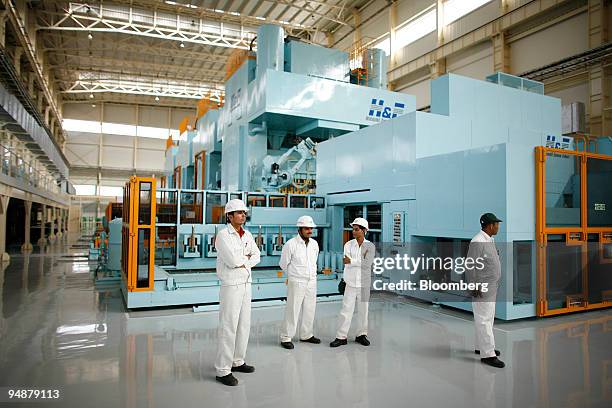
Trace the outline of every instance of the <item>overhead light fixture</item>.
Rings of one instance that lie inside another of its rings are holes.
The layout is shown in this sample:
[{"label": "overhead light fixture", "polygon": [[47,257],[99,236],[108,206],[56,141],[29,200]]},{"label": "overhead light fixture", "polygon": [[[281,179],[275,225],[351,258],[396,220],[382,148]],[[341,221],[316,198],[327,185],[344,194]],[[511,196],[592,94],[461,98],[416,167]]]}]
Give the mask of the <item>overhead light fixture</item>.
[{"label": "overhead light fixture", "polygon": [[92,104],[91,107],[94,108],[96,107],[96,104]]},{"label": "overhead light fixture", "polygon": [[184,48],[185,46],[185,45],[182,41],[180,44],[180,48]]},{"label": "overhead light fixture", "polygon": [[89,97],[91,98],[89,99],[93,99],[94,97],[93,93],[90,93]]},{"label": "overhead light fixture", "polygon": [[93,36],[91,32],[89,32],[88,35],[88,39],[91,40],[93,39]]},{"label": "overhead light fixture", "polygon": [[159,101],[160,99],[157,95],[155,98],[155,101]]}]

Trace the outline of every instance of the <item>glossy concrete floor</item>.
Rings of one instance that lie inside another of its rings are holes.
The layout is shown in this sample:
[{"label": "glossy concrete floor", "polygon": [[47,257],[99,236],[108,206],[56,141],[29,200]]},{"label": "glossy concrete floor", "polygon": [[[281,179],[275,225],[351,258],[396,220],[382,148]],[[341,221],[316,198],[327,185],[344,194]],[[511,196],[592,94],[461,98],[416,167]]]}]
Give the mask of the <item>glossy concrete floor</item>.
[{"label": "glossy concrete floor", "polygon": [[277,340],[284,309],[277,307],[254,309],[247,361],[256,366],[256,373],[239,375],[240,386],[231,388],[215,383],[213,364],[216,347],[217,312],[193,314],[188,308],[126,312],[118,289],[112,286],[94,287],[88,262],[70,255],[82,251],[64,243],[56,243],[42,251],[38,249],[29,256],[13,254],[10,265],[0,268],[0,387],[60,389],[62,401],[14,405],[0,402],[0,406],[119,407],[503,407],[612,407],[612,311],[601,311],[555,318],[495,324],[496,342],[508,367],[502,370],[482,366],[473,353],[473,328],[470,315],[424,305],[415,305],[392,295],[370,305],[370,335],[372,346],[368,348],[352,343],[338,349],[330,349],[327,344],[334,336],[339,302],[320,303],[317,308],[316,333],[325,343],[320,345],[298,344],[293,352],[281,349]]}]

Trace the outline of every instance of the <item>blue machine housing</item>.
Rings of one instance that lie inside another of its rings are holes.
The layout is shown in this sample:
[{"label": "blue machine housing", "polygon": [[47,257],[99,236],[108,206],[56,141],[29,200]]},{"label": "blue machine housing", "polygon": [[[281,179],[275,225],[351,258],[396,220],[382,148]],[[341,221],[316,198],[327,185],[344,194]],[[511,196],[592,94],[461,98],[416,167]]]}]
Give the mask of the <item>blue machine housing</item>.
[{"label": "blue machine housing", "polygon": [[[252,206],[248,227],[255,237],[260,236],[265,253],[254,281],[254,300],[277,299],[286,296],[285,280],[277,277],[280,248],[273,248],[272,237],[282,235],[289,238],[295,234],[295,222],[299,215],[311,215],[321,227],[322,253],[318,269],[331,268],[332,275],[321,275],[319,293],[334,294],[342,269],[342,246],[348,237],[347,208],[362,206],[364,216],[372,204],[380,209],[380,224],[369,231],[373,241],[410,243],[443,241],[453,243],[456,256],[480,228],[478,221],[483,212],[493,212],[504,220],[495,241],[505,249],[496,318],[511,319],[535,316],[535,193],[534,147],[567,138],[566,148],[574,148],[573,140],[561,135],[561,100],[543,95],[542,84],[499,73],[484,81],[448,74],[431,81],[431,112],[416,111],[416,97],[386,90],[386,60],[378,49],[369,53],[370,68],[377,72],[365,86],[350,83],[348,53],[286,39],[281,27],[265,25],[259,28],[256,59],[249,58],[227,79],[225,106],[208,112],[197,121],[195,128],[182,134],[179,146],[168,148],[165,169],[168,180],[177,166],[182,168],[182,181],[179,192],[222,193],[246,198],[250,194],[263,194],[267,206]],[[153,293],[126,293],[128,307],[213,303],[218,300],[218,281],[213,273],[216,257],[209,250],[210,239],[222,225],[211,222],[206,211],[201,223],[180,222],[180,199],[176,223],[158,223],[158,228],[173,228],[176,249],[169,263],[161,259]],[[325,208],[268,205],[275,194],[313,194],[325,200]],[[269,181],[275,170],[271,163],[280,163],[280,173],[304,182],[303,190],[286,183],[276,189]],[[516,246],[526,244],[531,248],[530,265],[518,272]],[[550,215],[559,219],[575,217],[575,208],[555,208]],[[561,162],[555,172],[560,178],[571,177],[572,168]],[[433,293],[427,300],[469,309],[471,304],[441,301]],[[550,189],[547,201],[559,200],[566,191]],[[604,140],[599,147],[601,153],[612,152],[612,144]],[[201,152],[206,152],[203,168],[193,157]],[[565,189],[579,189],[578,180],[562,184]],[[412,276],[385,276],[395,282]],[[194,174],[205,175],[203,184]],[[193,245],[188,249],[181,247],[188,241]]]},{"label": "blue machine housing", "polygon": [[[431,81],[432,96],[431,113],[414,111],[376,126],[320,143],[317,148],[317,193],[328,196],[328,205],[341,209],[332,212],[331,225],[341,225],[342,207],[357,203],[382,203],[383,242],[392,242],[394,216],[401,217],[401,242],[432,242],[438,239],[470,240],[480,229],[478,220],[482,213],[493,212],[504,220],[496,239],[498,246],[512,247],[515,242],[535,242],[535,190],[534,147],[545,145],[548,136],[561,137],[561,104],[559,99],[501,85],[449,74]],[[507,299],[496,308],[496,317],[506,319],[535,316],[535,265],[533,265],[528,300],[517,301],[514,291],[515,283],[513,251],[508,250],[503,258],[500,298]],[[331,246],[336,249],[342,246],[341,230],[332,229]],[[454,307],[471,308],[470,303],[449,303]],[[408,275],[392,277],[394,282],[400,279],[416,279]],[[436,301],[435,296],[426,300]]]}]

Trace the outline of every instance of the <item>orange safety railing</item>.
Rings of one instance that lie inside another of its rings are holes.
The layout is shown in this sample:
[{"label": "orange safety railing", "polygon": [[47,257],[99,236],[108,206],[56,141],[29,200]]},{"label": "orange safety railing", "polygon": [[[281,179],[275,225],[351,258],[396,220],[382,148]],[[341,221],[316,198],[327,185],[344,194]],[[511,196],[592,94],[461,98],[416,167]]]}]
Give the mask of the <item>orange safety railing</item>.
[{"label": "orange safety railing", "polygon": [[369,82],[369,78],[371,74],[370,69],[369,52],[368,52],[371,47],[372,39],[368,38],[364,38],[357,41],[352,44],[347,51],[349,55],[349,66],[351,73],[356,79],[358,85],[367,85]]},{"label": "orange safety railing", "polygon": [[[589,270],[597,263],[612,263],[604,255],[605,245],[612,245],[612,225],[594,226],[589,223],[588,194],[587,185],[588,181],[587,166],[589,160],[599,160],[612,161],[612,156],[583,151],[565,150],[539,146],[535,148],[536,186],[536,224],[537,260],[536,264],[537,302],[536,312],[538,316],[548,316],[608,307],[612,306],[612,297],[606,295],[612,288],[602,288],[594,289],[589,286]],[[567,226],[550,226],[547,221],[546,187],[547,183],[546,162],[552,157],[575,158],[577,162],[576,174],[580,176],[580,220],[579,225]],[[548,274],[556,271],[548,271],[548,253],[549,239],[551,235],[561,237],[566,246],[579,247],[580,255],[580,275],[582,289],[580,293],[566,293],[565,306],[556,308],[549,308]],[[602,289],[602,302],[590,302],[589,291]],[[594,259],[589,257],[589,245],[599,245],[599,259]]]},{"label": "orange safety railing", "polygon": [[226,71],[225,80],[229,79],[241,66],[246,60],[250,59],[255,60],[256,58],[253,52],[247,50],[239,49],[235,49],[228,58],[226,65]]},{"label": "orange safety railing", "polygon": [[195,155],[194,162],[194,189],[206,189],[206,171],[205,167],[206,163],[206,151],[204,150]]},{"label": "orange safety railing", "polygon": [[196,122],[209,111],[218,109],[223,105],[220,103],[218,103],[214,101],[209,98],[203,98],[198,101],[197,106]]},{"label": "orange safety railing", "polygon": [[173,177],[173,188],[175,188],[180,189],[181,187],[182,170],[181,166],[177,166],[174,170]]}]

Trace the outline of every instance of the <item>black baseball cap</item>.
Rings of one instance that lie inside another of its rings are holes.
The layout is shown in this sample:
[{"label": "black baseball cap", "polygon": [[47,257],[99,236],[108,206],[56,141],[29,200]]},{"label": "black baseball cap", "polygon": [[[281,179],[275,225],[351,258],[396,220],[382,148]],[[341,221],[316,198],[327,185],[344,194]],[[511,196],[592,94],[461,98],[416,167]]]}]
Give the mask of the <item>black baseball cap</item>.
[{"label": "black baseball cap", "polygon": [[504,222],[498,218],[492,213],[484,213],[480,218],[480,222],[481,226],[486,226],[486,225],[498,222]]}]

